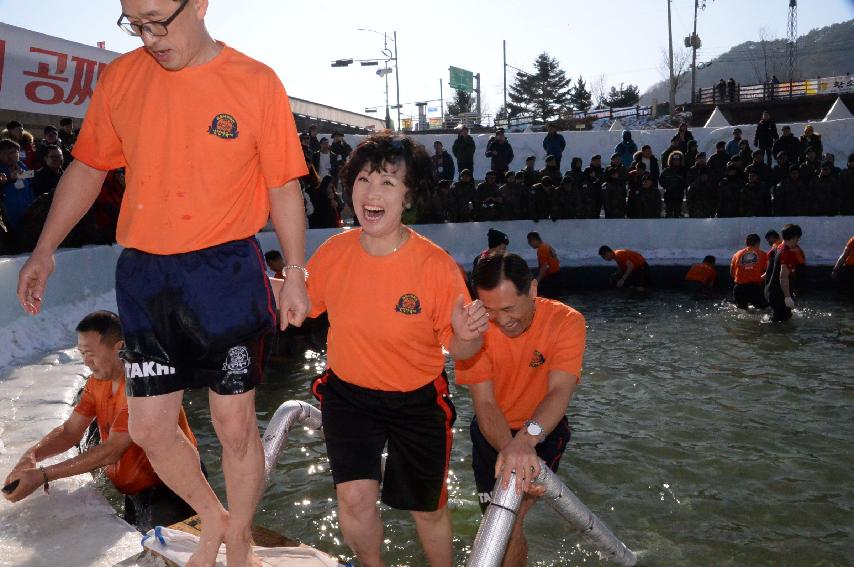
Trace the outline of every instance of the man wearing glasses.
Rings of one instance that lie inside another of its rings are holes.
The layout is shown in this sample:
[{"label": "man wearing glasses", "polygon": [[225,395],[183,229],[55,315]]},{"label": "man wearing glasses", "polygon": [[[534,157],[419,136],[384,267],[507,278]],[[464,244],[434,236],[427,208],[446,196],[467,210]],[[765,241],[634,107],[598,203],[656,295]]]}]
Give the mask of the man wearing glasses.
[{"label": "man wearing glasses", "polygon": [[[263,483],[263,453],[254,412],[254,387],[262,378],[266,338],[274,331],[275,305],[254,234],[271,218],[287,261],[286,280],[277,302],[282,311],[282,325],[301,324],[309,308],[305,287],[305,218],[298,178],[307,174],[286,92],[273,70],[212,39],[204,25],[208,0],[123,0],[118,26],[142,40],[143,47],[118,58],[103,71],[73,152],[75,159],[62,178],[38,245],[19,276],[18,296],[26,312],[40,313],[46,281],[54,269],[53,251],[96,199],[108,170],[125,167],[127,184],[117,227],[117,241],[125,247],[117,265],[116,296],[124,331],[130,438],[144,449],[158,476],[197,511],[203,524],[200,546],[187,565],[212,566],[221,543],[226,542],[228,566],[257,564],[249,545],[252,519]],[[227,513],[201,473],[197,451],[176,425],[184,388],[208,386],[212,421],[223,448],[222,460],[229,508]]]}]

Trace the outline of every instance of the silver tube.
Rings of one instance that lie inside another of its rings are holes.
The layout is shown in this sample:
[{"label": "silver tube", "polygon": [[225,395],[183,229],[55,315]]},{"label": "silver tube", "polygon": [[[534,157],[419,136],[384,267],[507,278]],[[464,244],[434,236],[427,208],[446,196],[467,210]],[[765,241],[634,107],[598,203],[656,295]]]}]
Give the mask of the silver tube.
[{"label": "silver tube", "polygon": [[515,490],[516,477],[515,472],[510,475],[510,480],[507,490],[502,487],[500,479],[496,481],[486,512],[478,530],[467,564],[468,567],[497,567],[501,565],[523,496]]},{"label": "silver tube", "polygon": [[[615,564],[630,567],[636,564],[636,555],[619,540],[563,483],[548,467],[543,461],[536,482],[544,486],[545,492],[544,496],[555,511],[580,533],[583,539],[593,546],[605,558]],[[522,495],[515,492],[515,472],[506,491],[501,486],[500,481],[496,482],[491,500],[478,531],[466,567],[499,567],[503,559],[512,529],[522,500]]]},{"label": "silver tube", "polygon": [[586,506],[565,485],[542,461],[541,469],[536,481],[545,487],[545,493],[544,497],[558,514],[566,520],[578,531],[582,538],[592,545],[604,558],[617,565],[633,567],[637,561],[636,555],[614,535],[608,527]]},{"label": "silver tube", "polygon": [[291,400],[281,404],[272,417],[264,433],[263,440],[265,464],[265,485],[268,483],[281,453],[285,448],[289,432],[296,424],[301,423],[313,430],[320,429],[322,424],[321,411],[306,402]]}]

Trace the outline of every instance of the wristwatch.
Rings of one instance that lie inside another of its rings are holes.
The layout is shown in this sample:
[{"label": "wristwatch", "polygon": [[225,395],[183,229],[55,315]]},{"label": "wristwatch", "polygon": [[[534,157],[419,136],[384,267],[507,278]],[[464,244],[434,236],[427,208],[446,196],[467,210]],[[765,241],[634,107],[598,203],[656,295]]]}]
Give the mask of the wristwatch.
[{"label": "wristwatch", "polygon": [[527,434],[538,439],[540,443],[544,440],[545,436],[544,431],[541,425],[535,420],[532,419],[525,422],[524,427]]}]

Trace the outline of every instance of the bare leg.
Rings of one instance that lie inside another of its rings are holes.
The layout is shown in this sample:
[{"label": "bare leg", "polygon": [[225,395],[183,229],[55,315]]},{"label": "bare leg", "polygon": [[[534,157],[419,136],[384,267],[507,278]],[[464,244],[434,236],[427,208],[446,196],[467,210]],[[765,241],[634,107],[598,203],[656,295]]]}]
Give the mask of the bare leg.
[{"label": "bare leg", "polygon": [[255,413],[255,392],[252,390],[243,394],[231,395],[220,395],[210,391],[209,398],[213,425],[223,449],[222,458],[229,512],[228,528],[225,534],[228,567],[242,567],[248,565],[260,565],[260,561],[251,551],[251,528],[255,510],[263,489],[264,456]]},{"label": "bare leg", "polygon": [[411,512],[412,516],[415,521],[418,534],[423,548],[431,567],[451,567],[453,559],[452,538],[452,527],[449,509],[445,506],[434,512]]},{"label": "bare leg", "polygon": [[201,472],[198,452],[177,425],[183,395],[180,391],[160,396],[128,398],[129,416],[129,432],[133,441],[144,450],[156,473],[165,484],[184,500],[198,513],[203,524],[199,547],[186,565],[192,567],[209,567],[215,564],[217,554],[226,532],[229,516]]},{"label": "bare leg", "polygon": [[524,518],[537,499],[527,494],[526,493],[520,506],[516,521],[514,524],[502,564],[502,567],[527,567],[528,547],[524,532]]},{"label": "bare leg", "polygon": [[381,556],[381,548],[383,533],[383,527],[376,503],[379,495],[379,485],[377,481],[371,480],[358,480],[338,484],[336,488],[339,510],[339,521],[344,540],[356,555],[361,564],[365,567],[384,567]]}]

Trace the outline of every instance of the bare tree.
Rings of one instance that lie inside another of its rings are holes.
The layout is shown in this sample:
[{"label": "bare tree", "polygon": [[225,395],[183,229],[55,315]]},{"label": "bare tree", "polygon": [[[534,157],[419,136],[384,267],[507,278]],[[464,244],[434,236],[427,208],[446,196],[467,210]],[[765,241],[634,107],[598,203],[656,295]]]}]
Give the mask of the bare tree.
[{"label": "bare tree", "polygon": [[684,86],[690,79],[691,51],[687,49],[674,50],[673,57],[673,80],[670,79],[669,60],[669,54],[667,49],[662,48],[659,66],[659,71],[662,77],[668,85],[668,91],[670,100],[675,100],[676,94],[680,88]]},{"label": "bare tree", "polygon": [[590,90],[596,107],[600,108],[605,106],[605,100],[607,99],[608,93],[605,74],[599,74],[591,83]]},{"label": "bare tree", "polygon": [[759,49],[747,49],[748,60],[753,70],[757,83],[769,83],[771,75],[776,75],[780,70],[781,57],[782,53],[772,45],[773,39],[766,28],[762,27],[758,31],[759,42],[758,43]]}]

